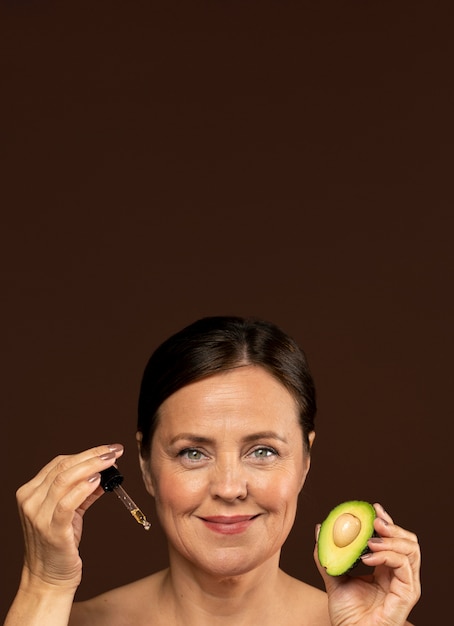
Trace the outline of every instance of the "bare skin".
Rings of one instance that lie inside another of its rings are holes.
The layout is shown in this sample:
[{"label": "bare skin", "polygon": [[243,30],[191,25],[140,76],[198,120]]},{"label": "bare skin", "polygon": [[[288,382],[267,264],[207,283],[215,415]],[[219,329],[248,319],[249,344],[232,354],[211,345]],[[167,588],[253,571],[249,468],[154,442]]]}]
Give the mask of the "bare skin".
[{"label": "bare skin", "polygon": [[[211,582],[210,592],[195,588],[192,581],[174,581],[169,569],[132,584],[105,594],[87,602],[74,605],[69,626],[80,626],[95,623],[100,626],[126,626],[132,624],[139,626],[165,626],[183,624],[190,626],[220,626],[234,624],[240,626],[247,626],[254,623],[272,626],[279,624],[291,626],[330,626],[325,593],[289,577],[281,571],[274,575],[275,584],[271,584],[271,578],[267,581],[235,580]],[[179,596],[174,585],[186,591]]]},{"label": "bare skin", "polygon": [[371,565],[371,576],[360,579],[347,576],[332,579],[320,568],[328,594],[292,578],[279,569],[279,552],[293,524],[298,493],[303,486],[310,464],[309,453],[302,444],[302,435],[293,398],[284,387],[260,367],[247,366],[204,379],[181,389],[162,404],[150,458],[140,460],[146,488],[155,499],[160,520],[168,539],[170,568],[82,603],[72,603],[81,578],[81,562],[78,550],[84,513],[103,494],[99,484],[99,472],[114,463],[124,451],[121,445],[101,446],[84,452],[54,459],[17,493],[26,546],[25,563],[20,587],[4,626],[99,626],[179,626],[267,625],[298,626],[404,626],[409,613],[419,596],[419,548],[415,535],[399,527],[378,504],[376,529],[384,541],[370,543],[372,554],[364,561]]}]

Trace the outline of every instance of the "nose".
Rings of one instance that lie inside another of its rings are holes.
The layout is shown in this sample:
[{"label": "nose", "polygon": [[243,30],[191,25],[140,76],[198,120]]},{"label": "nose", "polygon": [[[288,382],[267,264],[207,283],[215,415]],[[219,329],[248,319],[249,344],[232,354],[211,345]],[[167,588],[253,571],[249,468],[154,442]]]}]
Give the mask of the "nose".
[{"label": "nose", "polygon": [[210,485],[210,491],[213,498],[221,499],[227,502],[233,502],[238,499],[243,500],[247,497],[248,487],[246,474],[240,460],[228,458],[218,460],[213,468]]}]

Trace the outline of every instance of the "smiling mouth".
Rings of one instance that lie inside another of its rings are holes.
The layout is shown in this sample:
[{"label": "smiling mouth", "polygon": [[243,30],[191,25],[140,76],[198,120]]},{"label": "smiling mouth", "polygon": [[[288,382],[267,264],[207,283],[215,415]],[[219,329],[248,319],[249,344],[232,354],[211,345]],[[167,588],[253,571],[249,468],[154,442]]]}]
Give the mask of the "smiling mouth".
[{"label": "smiling mouth", "polygon": [[218,516],[202,517],[200,518],[207,528],[218,533],[228,535],[236,534],[244,532],[252,525],[254,521],[259,515],[258,513],[254,515],[230,516]]}]

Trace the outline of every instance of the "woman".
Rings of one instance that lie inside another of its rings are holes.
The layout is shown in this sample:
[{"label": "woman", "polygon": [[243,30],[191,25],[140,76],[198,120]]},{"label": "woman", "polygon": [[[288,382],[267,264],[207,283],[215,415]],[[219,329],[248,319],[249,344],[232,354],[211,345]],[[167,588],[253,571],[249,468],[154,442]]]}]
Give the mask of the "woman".
[{"label": "woman", "polygon": [[6,626],[54,625],[145,626],[212,625],[353,626],[402,626],[419,596],[419,548],[415,535],[397,526],[378,503],[375,529],[382,539],[369,542],[371,552],[362,559],[373,568],[369,577],[329,577],[314,556],[326,587],[327,594],[285,574],[279,567],[280,550],[294,522],[298,495],[304,484],[310,464],[310,450],[314,440],[315,390],[305,357],[293,340],[271,323],[234,317],[202,318],[169,339],[155,351],[145,369],[139,397],[138,441],[141,467],[146,488],[155,499],[159,518],[168,540],[169,568],[84,602],[72,603],[81,578],[81,562],[78,551],[84,513],[102,494],[100,472],[114,464],[124,451],[120,444],[104,445],[70,456],[58,456],[17,492],[27,552],[20,587],[6,620]]}]

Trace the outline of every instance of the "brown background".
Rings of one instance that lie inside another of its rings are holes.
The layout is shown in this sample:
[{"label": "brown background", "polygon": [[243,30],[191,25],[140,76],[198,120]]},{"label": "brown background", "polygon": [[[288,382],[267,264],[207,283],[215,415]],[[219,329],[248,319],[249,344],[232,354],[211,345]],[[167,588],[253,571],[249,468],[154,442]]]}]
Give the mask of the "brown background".
[{"label": "brown background", "polygon": [[[355,497],[382,501],[399,523],[419,533],[423,551],[423,598],[411,617],[419,625],[432,622],[434,612],[445,615],[450,565],[449,479],[452,474],[452,225],[452,150],[453,144],[452,29],[448,2],[194,2],[118,0],[50,2],[9,0],[1,3],[1,192],[2,456],[2,615],[11,601],[20,574],[22,541],[13,492],[51,458],[104,442],[123,441],[125,486],[146,512],[156,519],[138,472],[134,440],[136,400],[142,370],[151,351],[171,333],[204,314],[255,314],[276,321],[296,338],[308,354],[319,392],[318,437],[295,528],[283,553],[283,567],[291,573],[321,587],[312,559],[313,527],[337,502]],[[133,522],[113,496],[104,497],[87,515],[83,541],[84,579],[78,595],[81,599],[165,566],[163,537],[156,523],[149,535]]]}]

